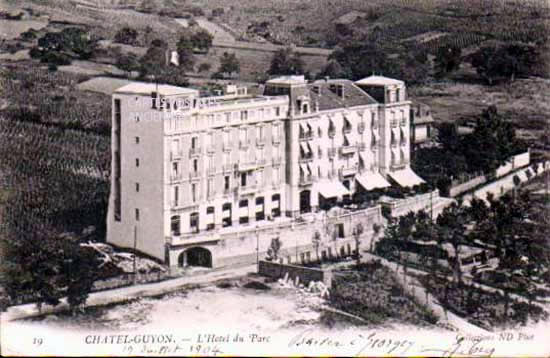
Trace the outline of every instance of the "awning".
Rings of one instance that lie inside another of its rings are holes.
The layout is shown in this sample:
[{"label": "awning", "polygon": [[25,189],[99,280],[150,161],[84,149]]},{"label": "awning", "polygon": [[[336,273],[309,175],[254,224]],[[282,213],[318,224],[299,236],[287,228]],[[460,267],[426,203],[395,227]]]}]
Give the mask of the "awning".
[{"label": "awning", "polygon": [[373,172],[365,174],[356,177],[356,179],[365,190],[372,190],[376,188],[381,188],[390,187],[391,185],[380,173],[376,172]]},{"label": "awning", "polygon": [[344,195],[349,195],[350,193],[348,189],[346,189],[342,183],[338,181],[323,180],[317,183],[317,188],[320,194],[325,198],[340,197]]},{"label": "awning", "polygon": [[301,128],[304,132],[308,132],[309,130],[309,129],[306,122],[300,122],[300,126]]},{"label": "awning", "polygon": [[302,151],[303,149],[304,154],[306,154],[310,153],[310,148],[308,144],[304,142],[301,142],[300,144]]},{"label": "awning", "polygon": [[424,183],[424,180],[414,173],[411,168],[406,168],[404,169],[388,173],[400,186],[405,187],[410,187]]}]

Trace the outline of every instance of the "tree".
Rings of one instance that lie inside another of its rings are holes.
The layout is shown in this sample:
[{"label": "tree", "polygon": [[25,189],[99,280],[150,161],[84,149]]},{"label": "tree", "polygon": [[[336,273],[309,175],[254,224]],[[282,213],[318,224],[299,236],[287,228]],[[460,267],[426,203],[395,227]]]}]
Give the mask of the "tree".
[{"label": "tree", "polygon": [[270,260],[277,261],[278,259],[278,255],[282,246],[282,243],[279,238],[280,237],[276,237],[271,240],[270,246],[267,252],[269,261]]},{"label": "tree", "polygon": [[332,78],[337,78],[348,77],[340,63],[336,60],[329,60],[323,69],[317,76],[319,78],[329,77]]},{"label": "tree", "polygon": [[210,33],[205,30],[199,30],[191,36],[190,40],[192,43],[194,48],[195,48],[203,52],[207,53],[211,46],[213,41],[213,37]]},{"label": "tree", "polygon": [[454,275],[457,283],[462,283],[462,272],[460,255],[461,253],[461,247],[466,241],[466,224],[467,220],[466,209],[462,204],[462,200],[454,203],[444,209],[437,219],[437,229],[438,241],[450,243],[453,248],[454,254],[453,258],[449,257],[449,264],[453,269]]},{"label": "tree", "polygon": [[139,60],[136,54],[130,52],[130,53],[122,55],[118,58],[117,59],[116,66],[127,73],[129,78],[131,77],[131,73],[134,71],[139,71],[140,69],[140,65]]},{"label": "tree", "polygon": [[224,78],[227,76],[231,77],[235,74],[238,74],[240,71],[240,64],[235,54],[231,53],[224,52],[220,60],[220,66],[217,72],[214,76],[217,77]]},{"label": "tree", "polygon": [[483,111],[477,122],[473,132],[462,139],[461,150],[465,157],[469,158],[469,166],[472,171],[482,171],[487,174],[494,172],[498,167],[506,162],[510,157],[523,149],[523,145],[517,140],[515,130],[512,123],[505,121],[499,113],[496,106],[492,105]]},{"label": "tree", "polygon": [[438,48],[435,59],[436,76],[442,77],[456,70],[460,67],[461,59],[461,48],[457,46],[450,45],[446,45]]},{"label": "tree", "polygon": [[382,37],[380,31],[373,31],[371,34],[360,39],[351,39],[345,42],[341,47],[337,47],[329,57],[329,60],[336,60],[342,67],[345,74],[353,80],[358,80],[371,75],[376,74],[405,80],[408,83],[423,83],[428,77],[430,68],[427,56],[418,49],[398,43],[393,43]]},{"label": "tree", "polygon": [[[140,70],[140,76],[143,77],[154,76],[158,80],[162,75],[167,66],[166,55],[167,47],[163,46],[161,42],[155,43],[155,39],[152,43],[154,43],[141,58],[139,62],[141,63]],[[162,46],[155,46],[160,45]]]},{"label": "tree", "polygon": [[97,46],[97,42],[91,39],[88,33],[80,28],[71,27],[63,29],[61,32],[48,32],[38,40],[38,46],[31,49],[31,57],[40,59],[42,62],[51,63],[57,65],[62,65],[69,64],[72,58],[76,58],[85,60],[90,59],[93,55]]},{"label": "tree", "polygon": [[210,71],[211,67],[212,66],[208,63],[201,63],[198,67],[198,72],[206,72]]},{"label": "tree", "polygon": [[403,262],[403,270],[404,280],[406,283],[407,270],[408,264],[408,242],[412,239],[413,229],[416,219],[415,213],[411,211],[404,215],[399,217],[398,224],[398,236],[399,240],[398,245],[402,245],[403,247],[401,251],[405,251],[405,258]]},{"label": "tree", "polygon": [[360,251],[361,235],[363,234],[364,230],[362,223],[358,223],[353,227],[352,231],[352,235],[354,239],[355,243],[356,259],[356,265],[359,266],[360,264],[360,257],[361,259]]},{"label": "tree", "polygon": [[382,228],[381,224],[375,223],[372,225],[374,235],[373,236],[370,244],[370,248],[369,250],[372,254],[374,247],[374,243],[380,232]]},{"label": "tree", "polygon": [[194,54],[193,55],[194,44],[191,38],[187,35],[182,35],[178,41],[176,47],[179,59],[179,66],[188,71],[192,71],[196,60]]},{"label": "tree", "polygon": [[497,80],[505,79],[512,81],[517,77],[524,77],[532,75],[543,74],[545,71],[545,66],[541,52],[536,46],[518,42],[511,42],[503,44],[493,44],[482,47],[475,53],[471,56],[471,64],[476,69],[477,73],[491,85]]},{"label": "tree", "polygon": [[313,234],[312,239],[312,244],[315,250],[318,263],[320,261],[319,254],[319,250],[321,242],[321,236],[320,232],[316,230]]},{"label": "tree", "polygon": [[458,153],[461,149],[460,136],[459,136],[456,123],[444,122],[438,126],[437,136],[437,140],[442,146],[444,150],[453,153]]},{"label": "tree", "polygon": [[17,240],[9,240],[6,258],[8,262],[6,266],[5,285],[8,295],[14,300],[21,296],[36,300],[40,311],[43,304],[58,305],[62,296],[67,296],[68,304],[74,309],[85,302],[97,276],[97,269],[100,262],[95,251],[80,246],[75,238],[65,235],[53,237],[36,232],[28,232],[26,236],[19,236]]},{"label": "tree", "polygon": [[272,75],[299,75],[304,73],[304,63],[299,54],[295,53],[290,47],[286,47],[275,52],[272,58],[270,67],[268,73]]},{"label": "tree", "polygon": [[130,45],[137,45],[138,31],[128,26],[126,26],[122,28],[115,34],[114,38],[114,42]]}]

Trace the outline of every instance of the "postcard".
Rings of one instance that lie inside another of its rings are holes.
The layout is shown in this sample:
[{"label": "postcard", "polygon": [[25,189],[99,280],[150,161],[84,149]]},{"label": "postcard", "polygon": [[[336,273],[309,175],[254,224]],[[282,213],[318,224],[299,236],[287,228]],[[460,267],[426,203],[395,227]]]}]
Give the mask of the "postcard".
[{"label": "postcard", "polygon": [[541,0],[338,0],[217,1],[197,0],[0,0],[0,351],[3,356],[309,356],[547,357],[550,353],[550,223],[549,219],[550,147],[549,3]]}]

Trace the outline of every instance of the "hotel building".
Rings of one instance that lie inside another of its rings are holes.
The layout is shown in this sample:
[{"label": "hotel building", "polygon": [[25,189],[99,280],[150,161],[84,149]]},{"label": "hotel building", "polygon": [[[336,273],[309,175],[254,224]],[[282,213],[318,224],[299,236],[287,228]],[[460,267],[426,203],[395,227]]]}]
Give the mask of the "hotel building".
[{"label": "hotel building", "polygon": [[372,76],[356,82],[341,79],[307,82],[303,76],[285,76],[267,81],[262,95],[249,95],[244,87],[228,86],[222,96],[202,97],[197,90],[164,85],[133,83],[120,88],[113,94],[112,157],[111,191],[107,224],[107,241],[120,247],[135,248],[172,266],[196,265],[214,267],[255,261],[266,252],[273,237],[280,237],[288,262],[311,259],[311,238],[313,231],[334,232],[334,245],[326,245],[322,255],[350,254],[351,226],[357,221],[372,223],[381,221],[380,207],[376,206],[351,214],[328,218],[326,210],[363,192],[392,185],[413,186],[423,181],[411,171],[409,164],[410,140],[410,107],[404,82],[379,76]]}]

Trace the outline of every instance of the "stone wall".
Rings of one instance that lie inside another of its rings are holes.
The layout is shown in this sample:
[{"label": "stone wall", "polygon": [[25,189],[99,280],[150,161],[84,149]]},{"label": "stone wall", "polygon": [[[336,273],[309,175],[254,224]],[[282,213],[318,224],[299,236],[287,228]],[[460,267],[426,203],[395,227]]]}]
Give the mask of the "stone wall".
[{"label": "stone wall", "polygon": [[449,196],[451,197],[455,197],[469,190],[486,182],[487,180],[485,176],[481,175],[460,184],[453,186],[449,189]]},{"label": "stone wall", "polygon": [[[499,178],[504,176],[515,170],[525,166],[529,165],[530,161],[530,152],[529,151],[510,157],[506,163],[496,169],[496,177]],[[487,182],[486,176],[480,175],[462,183],[452,186],[449,191],[449,197],[455,197],[469,190]]]},{"label": "stone wall", "polygon": [[332,281],[332,272],[329,270],[325,270],[314,268],[310,268],[294,265],[282,264],[263,260],[259,262],[258,274],[276,279],[285,277],[288,273],[288,277],[294,281],[295,281],[298,276],[300,282],[307,286],[312,281],[320,281],[330,288]]}]

